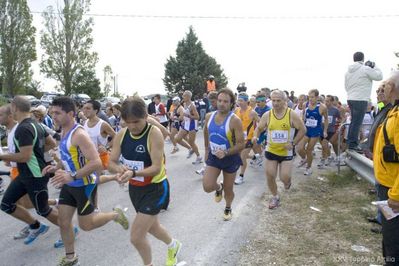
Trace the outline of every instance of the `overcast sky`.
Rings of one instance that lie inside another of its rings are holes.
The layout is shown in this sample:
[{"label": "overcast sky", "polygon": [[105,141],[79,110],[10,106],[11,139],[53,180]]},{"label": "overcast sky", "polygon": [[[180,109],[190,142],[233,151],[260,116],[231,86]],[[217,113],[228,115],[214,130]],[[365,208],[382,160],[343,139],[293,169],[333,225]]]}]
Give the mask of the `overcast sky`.
[{"label": "overcast sky", "polygon": [[[249,92],[254,92],[262,87],[279,88],[304,93],[313,88],[318,88],[323,94],[334,94],[345,100],[344,75],[355,51],[363,51],[366,58],[376,62],[383,72],[385,79],[399,61],[393,53],[399,50],[399,36],[397,28],[399,21],[399,0],[307,1],[284,0],[276,1],[254,1],[210,0],[194,1],[190,0],[144,1],[116,0],[108,1],[94,0],[91,6],[90,14],[168,16],[178,16],[179,18],[122,17],[94,16],[94,50],[100,55],[97,70],[98,78],[103,79],[102,70],[108,63],[118,76],[119,90],[126,95],[137,91],[142,95],[164,91],[162,80],[164,73],[164,65],[170,55],[174,56],[178,41],[184,38],[191,24],[206,52],[217,60],[228,78],[230,88],[235,89],[239,82],[246,82]],[[31,11],[42,11],[49,5],[55,5],[57,0],[27,0]],[[43,79],[36,64],[35,69],[35,78],[42,80],[45,85],[45,90],[50,90],[54,83]],[[40,14],[34,14],[34,25],[38,28],[37,44],[40,38],[39,33],[42,28],[42,18]],[[364,18],[337,18],[341,16],[367,16]],[[214,17],[237,17],[233,18],[197,18],[201,16]],[[194,16],[194,18],[183,18],[179,16]],[[41,51],[37,51],[40,59]]]}]

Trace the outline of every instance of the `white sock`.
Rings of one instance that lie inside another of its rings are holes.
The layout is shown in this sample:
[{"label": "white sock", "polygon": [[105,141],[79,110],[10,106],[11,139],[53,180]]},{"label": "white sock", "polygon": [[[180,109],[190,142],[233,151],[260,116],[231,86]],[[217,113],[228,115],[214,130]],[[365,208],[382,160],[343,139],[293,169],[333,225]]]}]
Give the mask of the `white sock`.
[{"label": "white sock", "polygon": [[168,248],[174,248],[176,244],[176,240],[174,239],[173,238],[170,244],[168,244]]}]

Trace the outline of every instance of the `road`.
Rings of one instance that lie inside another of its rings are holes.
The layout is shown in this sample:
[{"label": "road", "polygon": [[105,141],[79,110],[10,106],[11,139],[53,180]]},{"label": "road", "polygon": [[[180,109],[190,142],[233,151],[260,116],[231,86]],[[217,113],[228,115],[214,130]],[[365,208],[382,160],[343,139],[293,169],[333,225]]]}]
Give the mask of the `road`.
[{"label": "road", "polygon": [[[248,167],[244,184],[235,187],[235,199],[233,203],[233,219],[227,222],[223,221],[222,216],[224,208],[224,201],[215,204],[212,193],[208,194],[203,191],[201,177],[193,172],[201,166],[192,165],[193,158],[186,159],[187,152],[182,149],[177,154],[171,155],[172,145],[166,143],[165,148],[167,172],[171,187],[171,201],[168,210],[159,215],[161,222],[173,236],[181,241],[183,246],[179,259],[188,263],[185,265],[237,265],[240,247],[245,245],[250,232],[255,225],[260,211],[260,200],[265,191],[266,185],[263,169],[256,169]],[[118,224],[110,223],[91,232],[80,232],[76,242],[76,251],[80,259],[80,265],[91,266],[107,266],[142,265],[141,259],[129,240],[130,231],[124,231]],[[14,241],[12,236],[23,227],[23,223],[1,212],[0,227],[0,265],[9,266],[42,265],[56,265],[64,253],[64,249],[53,249],[53,243],[60,237],[58,228],[52,224],[49,231],[32,244],[28,246],[24,245],[22,240]],[[102,211],[109,211],[117,204],[128,207],[127,211],[130,223],[134,218],[135,213],[127,192],[116,183],[112,182],[99,186],[98,192],[99,200],[99,206]],[[149,237],[153,251],[153,265],[164,265],[167,249],[165,245],[151,236]],[[59,191],[49,185],[50,198],[58,198]],[[203,140],[202,131],[199,131],[197,142],[203,155]],[[47,221],[40,217],[39,221]]]}]

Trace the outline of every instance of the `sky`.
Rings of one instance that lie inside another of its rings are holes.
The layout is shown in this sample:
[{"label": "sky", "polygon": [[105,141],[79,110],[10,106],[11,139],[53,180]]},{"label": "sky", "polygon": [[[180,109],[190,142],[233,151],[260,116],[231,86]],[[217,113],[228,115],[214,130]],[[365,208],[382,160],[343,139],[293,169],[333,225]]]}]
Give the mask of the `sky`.
[{"label": "sky", "polygon": [[[399,35],[396,28],[399,23],[399,1],[395,0],[330,1],[308,0],[299,1],[291,0],[268,1],[204,0],[200,1],[186,0],[153,0],[141,1],[119,0],[92,0],[89,14],[114,15],[112,16],[94,16],[93,49],[100,55],[96,70],[98,79],[103,80],[103,68],[109,64],[117,75],[119,93],[130,95],[137,91],[140,95],[165,92],[162,80],[164,76],[164,66],[170,56],[174,56],[178,41],[184,38],[191,25],[207,54],[215,58],[228,78],[228,87],[235,90],[239,82],[246,82],[249,93],[253,93],[263,87],[276,88],[290,91],[294,90],[298,95],[316,87],[323,94],[331,94],[339,96],[341,100],[345,100],[344,75],[349,65],[353,63],[353,53],[357,51],[364,52],[366,60],[374,60],[386,79],[399,62],[394,52],[399,52]],[[31,11],[41,12],[49,5],[56,6],[57,0],[27,0]],[[45,91],[51,91],[56,82],[44,78],[40,71],[37,60],[34,65],[34,77],[42,82]],[[33,18],[37,33],[38,59],[42,54],[39,43],[43,22],[42,15],[34,13]],[[374,87],[378,86],[379,82],[374,82]],[[375,99],[374,89],[371,99]]]}]

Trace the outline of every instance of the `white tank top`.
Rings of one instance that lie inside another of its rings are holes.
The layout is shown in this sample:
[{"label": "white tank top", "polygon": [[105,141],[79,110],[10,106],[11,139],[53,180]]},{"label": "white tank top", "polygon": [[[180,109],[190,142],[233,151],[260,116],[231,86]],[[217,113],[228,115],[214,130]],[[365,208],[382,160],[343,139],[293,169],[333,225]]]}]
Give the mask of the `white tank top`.
[{"label": "white tank top", "polygon": [[86,120],[83,127],[89,135],[91,139],[97,148],[101,145],[105,146],[107,143],[107,138],[102,137],[101,132],[101,127],[104,122],[103,120],[99,119],[98,123],[93,127],[89,127],[88,124],[88,122],[90,121]]},{"label": "white tank top", "polygon": [[[18,122],[9,132],[7,138],[8,153],[15,153],[16,149],[15,150],[15,145],[13,140],[15,135],[16,128],[18,127]],[[15,162],[10,162],[11,167],[17,167],[17,163]]]},{"label": "white tank top", "polygon": [[297,113],[300,118],[303,118],[303,109],[299,109],[299,105],[297,104],[294,109],[295,113]]}]

